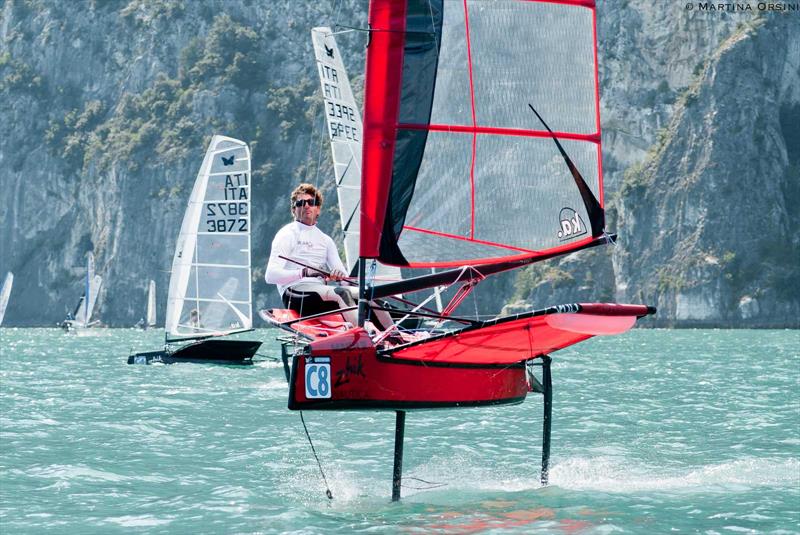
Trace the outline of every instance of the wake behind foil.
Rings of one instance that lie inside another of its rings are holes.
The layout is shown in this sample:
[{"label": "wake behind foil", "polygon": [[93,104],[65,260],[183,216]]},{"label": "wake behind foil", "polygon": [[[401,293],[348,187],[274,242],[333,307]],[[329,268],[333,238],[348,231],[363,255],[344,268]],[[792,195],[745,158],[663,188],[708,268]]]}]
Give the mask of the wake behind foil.
[{"label": "wake behind foil", "polygon": [[[400,499],[404,426],[406,410],[522,403],[530,391],[543,394],[544,414],[541,481],[547,484],[552,402],[550,354],[594,336],[620,334],[656,309],[638,304],[578,303],[555,306],[486,321],[457,316],[458,306],[485,277],[610,242],[616,237],[605,229],[594,1],[590,0],[487,2],[436,0],[370,0],[363,131],[356,120],[355,104],[338,85],[343,78],[333,31],[318,27],[312,35],[321,78],[332,146],[341,145],[341,135],[361,142],[357,279],[359,287],[359,325],[346,324],[339,310],[301,318],[291,310],[261,311],[262,318],[286,332],[282,339],[289,386],[290,410],[396,410],[395,447],[392,500]],[[390,282],[374,276],[378,265],[425,270],[427,274]],[[425,306],[430,299],[412,301],[414,295],[440,287],[450,288],[451,302],[436,311]],[[396,323],[377,327],[370,314],[376,307],[390,311]],[[416,320],[417,329],[407,329],[408,320]]]}]

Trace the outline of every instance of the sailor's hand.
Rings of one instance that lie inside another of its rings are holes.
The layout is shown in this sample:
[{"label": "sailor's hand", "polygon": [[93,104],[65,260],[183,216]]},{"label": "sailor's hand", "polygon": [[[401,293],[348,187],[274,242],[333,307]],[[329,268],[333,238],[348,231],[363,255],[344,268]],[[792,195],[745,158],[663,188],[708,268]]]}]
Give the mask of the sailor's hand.
[{"label": "sailor's hand", "polygon": [[346,278],[347,276],[345,273],[339,270],[334,269],[330,272],[329,276],[329,280],[338,281],[340,281]]},{"label": "sailor's hand", "polygon": [[311,268],[303,267],[301,273],[302,277],[317,277],[322,278],[325,276],[319,271]]}]

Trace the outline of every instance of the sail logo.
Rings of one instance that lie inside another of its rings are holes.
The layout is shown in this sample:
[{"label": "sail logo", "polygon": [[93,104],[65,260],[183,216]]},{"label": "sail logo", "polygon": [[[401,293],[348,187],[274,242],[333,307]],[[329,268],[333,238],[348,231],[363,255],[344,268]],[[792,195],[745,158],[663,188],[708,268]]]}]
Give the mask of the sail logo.
[{"label": "sail logo", "polygon": [[587,227],[578,213],[573,208],[565,207],[560,210],[559,219],[560,226],[557,235],[560,241],[564,241],[583,235],[587,233]]}]

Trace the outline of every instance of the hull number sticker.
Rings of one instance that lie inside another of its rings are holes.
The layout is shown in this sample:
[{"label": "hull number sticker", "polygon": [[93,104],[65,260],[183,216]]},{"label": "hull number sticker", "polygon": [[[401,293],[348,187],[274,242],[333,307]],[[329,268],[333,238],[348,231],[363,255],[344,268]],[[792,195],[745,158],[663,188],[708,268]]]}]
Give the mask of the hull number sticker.
[{"label": "hull number sticker", "polygon": [[316,358],[308,359],[305,366],[305,390],[306,398],[311,399],[329,399],[331,396],[331,382],[330,357],[318,357]]}]

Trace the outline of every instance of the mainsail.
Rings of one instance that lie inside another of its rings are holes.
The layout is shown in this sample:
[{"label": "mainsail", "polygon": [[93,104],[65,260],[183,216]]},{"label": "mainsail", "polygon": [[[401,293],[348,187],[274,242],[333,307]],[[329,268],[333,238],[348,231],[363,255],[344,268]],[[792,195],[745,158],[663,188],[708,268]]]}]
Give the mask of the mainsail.
[{"label": "mainsail", "polygon": [[[348,271],[353,272],[359,256],[359,214],[361,187],[362,134],[363,130],[361,116],[333,33],[329,27],[314,27],[311,32],[321,87],[333,161],[342,230],[344,235],[344,247]],[[398,280],[402,277],[398,268],[382,265],[376,271],[377,279],[385,281]]]},{"label": "mainsail", "polygon": [[87,253],[87,265],[84,286],[84,293],[80,300],[74,315],[75,320],[74,325],[80,327],[88,327],[90,323],[94,308],[102,283],[102,276],[95,274],[95,262],[93,252]]},{"label": "mainsail", "polygon": [[250,182],[251,164],[249,148],[244,142],[223,136],[214,136],[207,150],[192,191],[179,234],[172,266],[165,324],[168,341],[223,335],[250,329],[252,325],[250,248]]},{"label": "mainsail", "polygon": [[360,255],[390,264],[413,267],[451,267],[495,263],[550,256],[587,247],[603,235],[603,198],[594,0],[523,1],[430,0],[372,0],[370,10],[371,41],[367,51]]},{"label": "mainsail", "polygon": [[3,320],[4,316],[8,303],[13,283],[14,277],[12,272],[8,272],[5,278],[3,283],[2,290],[0,290],[0,325],[2,325]]},{"label": "mainsail", "polygon": [[156,324],[156,286],[154,280],[150,280],[148,286],[146,313],[145,322],[145,328],[153,328]]}]

